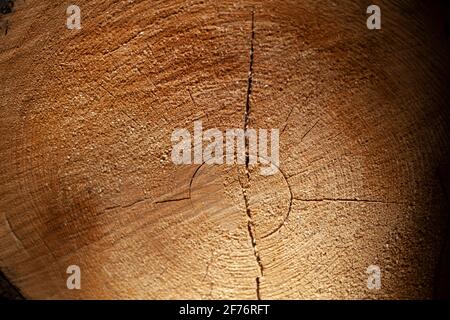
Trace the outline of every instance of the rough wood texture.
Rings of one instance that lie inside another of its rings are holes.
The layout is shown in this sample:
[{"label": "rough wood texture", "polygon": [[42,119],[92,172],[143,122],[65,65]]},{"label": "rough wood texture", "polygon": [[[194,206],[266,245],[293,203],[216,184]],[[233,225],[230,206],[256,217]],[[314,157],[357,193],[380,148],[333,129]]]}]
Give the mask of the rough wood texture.
[{"label": "rough wood texture", "polygon": [[[376,1],[382,9],[382,30],[368,31],[366,25],[368,1],[117,1],[77,0],[82,12],[82,31],[66,30],[66,1],[16,0],[13,12],[0,16],[0,194],[0,268],[26,298],[237,298],[241,299],[356,298],[433,298],[441,253],[446,238],[449,206],[439,172],[445,165],[449,151],[448,35],[441,3],[422,4],[418,1]],[[205,128],[281,128],[281,173],[268,177],[260,176],[252,167],[247,175],[243,166],[175,166],[170,159],[172,130],[180,126],[191,130],[194,119],[202,119]],[[73,263],[82,269],[82,290],[66,289],[66,268]],[[382,269],[382,290],[368,291],[366,269],[374,263]]]}]

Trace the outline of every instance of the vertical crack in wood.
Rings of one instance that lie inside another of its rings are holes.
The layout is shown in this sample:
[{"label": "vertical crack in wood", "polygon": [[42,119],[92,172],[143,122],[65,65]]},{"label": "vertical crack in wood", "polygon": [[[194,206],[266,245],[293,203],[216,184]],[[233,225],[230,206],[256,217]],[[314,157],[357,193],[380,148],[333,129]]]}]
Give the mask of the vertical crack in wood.
[{"label": "vertical crack in wood", "polygon": [[[249,204],[249,200],[247,191],[250,183],[249,162],[249,140],[247,135],[245,135],[245,180],[244,184],[239,178],[243,195],[246,213],[248,220],[247,224],[248,232],[252,245],[253,251],[259,270],[259,276],[256,277],[256,296],[259,301],[261,299],[260,290],[260,281],[264,273],[264,269],[257,246],[255,226]],[[251,103],[250,101],[252,92],[253,72],[254,51],[255,25],[254,10],[252,11],[251,30],[250,57],[247,87],[246,101],[244,117],[244,131],[246,134],[249,127],[251,107]]]},{"label": "vertical crack in wood", "polygon": [[[244,126],[245,132],[249,126],[251,101],[250,101],[252,92],[253,76],[254,49],[255,30],[254,29],[255,24],[254,17],[254,11],[252,11],[251,34],[250,55],[250,59],[248,76],[247,87],[246,102],[244,120]],[[246,167],[248,167],[249,162],[248,143],[248,139],[246,136]]]}]

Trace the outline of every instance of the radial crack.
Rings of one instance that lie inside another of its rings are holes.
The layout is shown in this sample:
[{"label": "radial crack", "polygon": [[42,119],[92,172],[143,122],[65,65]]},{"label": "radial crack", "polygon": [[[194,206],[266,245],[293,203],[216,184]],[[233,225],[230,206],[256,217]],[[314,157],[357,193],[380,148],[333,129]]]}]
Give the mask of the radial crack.
[{"label": "radial crack", "polygon": [[[249,198],[247,192],[249,188],[250,181],[249,164],[249,140],[247,135],[245,135],[245,182],[242,182],[240,178],[239,179],[243,195],[246,213],[248,221],[247,224],[248,232],[251,242],[254,254],[259,270],[259,276],[256,277],[256,296],[259,301],[261,299],[260,292],[260,280],[264,273],[264,269],[257,246],[255,226],[249,204]],[[249,127],[251,108],[251,99],[253,79],[254,46],[255,32],[255,27],[254,10],[252,11],[251,30],[250,55],[246,100],[244,119],[244,130],[246,133]]]},{"label": "radial crack", "polygon": [[[244,129],[247,130],[249,126],[250,114],[250,100],[252,92],[253,76],[254,49],[254,44],[255,34],[254,27],[255,23],[254,16],[254,11],[252,11],[252,24],[250,51],[250,63],[249,67],[247,87],[246,102],[245,112],[244,119]],[[246,155],[246,163],[248,166],[248,152]],[[248,148],[248,139],[247,137],[246,146]],[[246,149],[247,152],[249,150],[247,149]]]},{"label": "radial crack", "polygon": [[155,201],[155,204],[158,204],[172,202],[176,202],[186,200],[190,200],[190,197],[183,197],[183,198],[167,199],[165,200]]},{"label": "radial crack", "polygon": [[132,207],[137,204],[147,201],[152,200],[149,198],[140,198],[138,199],[133,201],[133,202],[126,204],[122,205],[120,204],[116,204],[112,206],[108,207],[107,207],[102,211],[107,211],[114,210],[119,208],[123,209]]},{"label": "radial crack", "polygon": [[309,198],[311,199],[294,197],[294,200],[308,202],[353,202],[374,203],[388,204],[409,205],[413,205],[415,204],[404,202],[389,201],[377,200],[362,199],[352,198]]},{"label": "radial crack", "polygon": [[304,138],[315,128],[319,121],[318,119],[311,127],[311,128],[306,131],[302,137],[301,136],[300,142],[303,141]]}]

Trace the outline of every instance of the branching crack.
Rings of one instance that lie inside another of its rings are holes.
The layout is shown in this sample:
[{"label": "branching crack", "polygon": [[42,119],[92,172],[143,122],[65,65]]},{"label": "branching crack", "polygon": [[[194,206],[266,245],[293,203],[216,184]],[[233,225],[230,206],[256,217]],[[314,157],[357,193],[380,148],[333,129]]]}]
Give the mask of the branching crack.
[{"label": "branching crack", "polygon": [[[248,232],[251,242],[254,254],[259,270],[259,276],[256,277],[256,296],[259,301],[261,299],[260,292],[260,284],[261,278],[264,274],[264,269],[257,246],[255,226],[249,204],[248,190],[250,184],[249,161],[249,140],[246,134],[245,143],[245,181],[239,180],[241,187],[244,200],[245,208],[248,221],[247,224]],[[252,11],[251,30],[250,58],[247,87],[246,101],[244,117],[244,130],[246,133],[249,127],[251,108],[251,99],[253,79],[254,46],[255,32],[255,24],[254,11]]]}]

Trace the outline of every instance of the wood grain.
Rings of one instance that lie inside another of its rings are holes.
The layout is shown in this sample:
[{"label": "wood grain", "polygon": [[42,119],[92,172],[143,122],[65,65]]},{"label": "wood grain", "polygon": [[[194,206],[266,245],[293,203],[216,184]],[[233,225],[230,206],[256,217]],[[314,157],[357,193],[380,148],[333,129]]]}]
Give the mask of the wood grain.
[{"label": "wood grain", "polygon": [[[26,298],[37,299],[355,299],[400,299],[433,298],[441,253],[448,234],[448,201],[437,173],[449,160],[449,46],[444,6],[439,1],[376,1],[382,10],[382,30],[369,31],[366,27],[368,1],[176,1],[76,1],[82,12],[82,30],[66,29],[66,1],[17,0],[12,13],[0,15],[0,26],[8,21],[8,32],[0,37],[0,269]],[[199,119],[208,128],[280,128],[280,172],[270,177],[260,176],[258,168],[226,165],[174,165],[170,159],[172,130],[180,127],[193,131],[193,121]],[[82,290],[66,289],[66,268],[73,263],[82,269]],[[368,265],[379,265],[382,271],[382,289],[373,291],[366,288]]]}]

